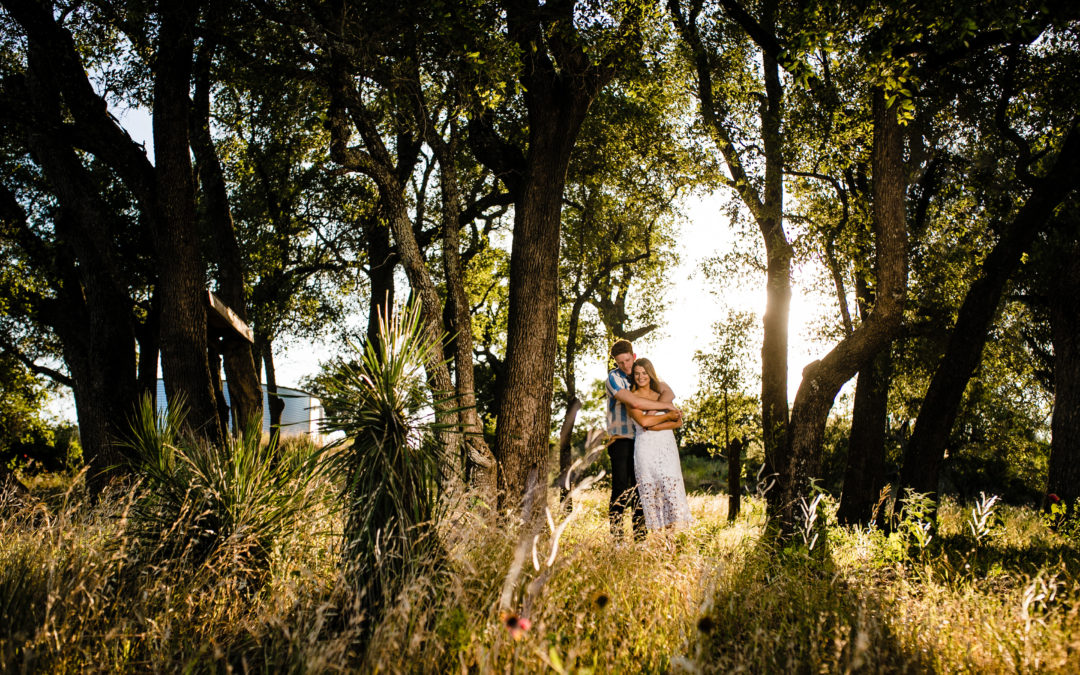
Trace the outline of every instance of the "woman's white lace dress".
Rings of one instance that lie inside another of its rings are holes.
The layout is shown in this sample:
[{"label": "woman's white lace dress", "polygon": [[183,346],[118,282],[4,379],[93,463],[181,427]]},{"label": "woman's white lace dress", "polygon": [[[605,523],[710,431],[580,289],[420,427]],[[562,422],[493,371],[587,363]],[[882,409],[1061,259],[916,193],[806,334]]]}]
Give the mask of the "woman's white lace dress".
[{"label": "woman's white lace dress", "polygon": [[635,423],[634,466],[640,500],[648,530],[656,530],[671,525],[691,523],[692,518],[686,495],[679,456],[673,430],[648,431]]}]

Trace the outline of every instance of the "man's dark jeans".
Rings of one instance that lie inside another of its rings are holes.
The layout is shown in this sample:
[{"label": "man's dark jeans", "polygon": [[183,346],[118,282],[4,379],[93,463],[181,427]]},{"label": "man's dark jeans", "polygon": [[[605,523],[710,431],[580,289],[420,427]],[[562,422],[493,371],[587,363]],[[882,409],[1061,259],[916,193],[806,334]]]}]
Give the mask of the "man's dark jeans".
[{"label": "man's dark jeans", "polygon": [[614,440],[608,449],[612,469],[611,474],[612,489],[609,507],[609,517],[611,532],[617,538],[623,537],[623,516],[626,509],[632,509],[633,532],[636,539],[643,539],[646,532],[645,521],[638,494],[634,463],[634,440],[630,438],[619,438]]}]

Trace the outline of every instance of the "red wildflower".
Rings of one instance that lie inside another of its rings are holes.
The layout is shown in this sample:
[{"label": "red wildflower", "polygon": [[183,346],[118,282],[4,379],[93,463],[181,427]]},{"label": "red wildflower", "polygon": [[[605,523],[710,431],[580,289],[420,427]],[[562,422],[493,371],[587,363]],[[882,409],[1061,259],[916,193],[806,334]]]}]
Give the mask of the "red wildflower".
[{"label": "red wildflower", "polygon": [[512,613],[504,613],[502,617],[503,624],[513,639],[520,639],[531,627],[531,620],[526,617],[522,617]]}]

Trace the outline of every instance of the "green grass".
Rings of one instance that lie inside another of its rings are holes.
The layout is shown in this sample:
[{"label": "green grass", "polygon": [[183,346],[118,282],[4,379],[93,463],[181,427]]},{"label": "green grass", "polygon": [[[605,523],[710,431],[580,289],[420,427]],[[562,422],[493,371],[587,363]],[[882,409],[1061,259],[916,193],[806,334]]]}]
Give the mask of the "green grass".
[{"label": "green grass", "polygon": [[[898,534],[830,527],[812,549],[796,545],[781,549],[762,540],[763,505],[749,498],[738,520],[726,523],[726,495],[691,494],[695,523],[683,531],[651,535],[645,542],[615,545],[606,529],[607,494],[597,489],[580,494],[551,566],[545,566],[553,539],[545,528],[536,545],[541,574],[534,571],[530,546],[520,582],[512,592],[511,614],[501,612],[499,602],[518,540],[478,498],[467,495],[448,505],[439,533],[449,564],[409,578],[372,633],[360,629],[341,568],[342,524],[336,487],[319,482],[312,504],[269,546],[268,571],[255,579],[227,559],[228,546],[203,562],[158,560],[141,552],[130,515],[141,493],[119,486],[94,505],[55,481],[40,483],[47,500],[25,504],[0,501],[0,671],[83,672],[201,671],[394,672],[1080,672],[1080,556],[1075,545],[1050,532],[1031,510],[997,505],[995,524],[977,539],[968,526],[971,505],[943,504],[940,530],[924,549]],[[512,635],[505,622],[523,618],[530,620],[528,629]]]}]

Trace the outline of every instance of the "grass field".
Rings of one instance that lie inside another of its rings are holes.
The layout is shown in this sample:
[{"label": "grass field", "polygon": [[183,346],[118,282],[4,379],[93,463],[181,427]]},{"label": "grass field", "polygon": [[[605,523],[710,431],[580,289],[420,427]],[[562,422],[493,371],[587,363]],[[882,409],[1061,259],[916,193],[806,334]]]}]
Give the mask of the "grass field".
[{"label": "grass field", "polygon": [[972,505],[943,504],[940,528],[927,543],[917,522],[902,524],[894,534],[829,526],[832,505],[823,500],[815,527],[784,550],[763,540],[763,504],[750,497],[737,521],[727,522],[725,495],[694,493],[690,499],[696,523],[680,532],[653,534],[644,542],[615,543],[606,528],[606,493],[600,488],[582,493],[554,552],[547,527],[527,554],[520,581],[506,589],[519,534],[501,525],[482,501],[469,494],[453,503],[439,529],[444,563],[408,578],[403,591],[374,627],[368,625],[340,572],[341,526],[334,489],[324,483],[306,510],[276,538],[261,566],[253,565],[239,534],[200,559],[181,552],[165,558],[134,534],[140,491],[120,487],[92,506],[62,479],[43,479],[33,485],[37,500],[0,502],[0,670],[7,672],[162,671],[327,672],[1080,672],[1080,557],[1074,544],[1051,533],[1032,510],[997,505],[983,524],[972,518]]}]

